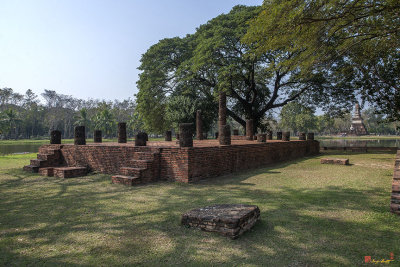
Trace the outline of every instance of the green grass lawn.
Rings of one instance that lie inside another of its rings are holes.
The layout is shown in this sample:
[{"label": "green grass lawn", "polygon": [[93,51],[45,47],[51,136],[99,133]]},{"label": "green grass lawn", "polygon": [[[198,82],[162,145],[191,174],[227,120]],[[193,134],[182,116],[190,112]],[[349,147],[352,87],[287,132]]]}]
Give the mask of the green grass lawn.
[{"label": "green grass lawn", "polygon": [[[197,184],[161,183],[132,187],[111,184],[109,175],[98,174],[80,178],[61,179],[24,173],[21,169],[33,155],[0,156],[0,265],[23,266],[27,265],[104,266],[127,265],[162,266],[190,266],[194,265],[211,266],[221,265],[230,266],[358,266],[363,264],[365,256],[371,256],[374,260],[389,259],[390,252],[395,253],[396,264],[400,264],[400,217],[389,213],[389,207],[394,159],[395,155],[386,153],[343,154],[329,151],[329,157],[349,157],[352,166],[321,165],[318,160],[327,154],[205,181]],[[258,205],[261,211],[261,219],[254,228],[236,240],[231,240],[219,235],[180,226],[180,215],[187,210],[215,203],[241,203]]]}]

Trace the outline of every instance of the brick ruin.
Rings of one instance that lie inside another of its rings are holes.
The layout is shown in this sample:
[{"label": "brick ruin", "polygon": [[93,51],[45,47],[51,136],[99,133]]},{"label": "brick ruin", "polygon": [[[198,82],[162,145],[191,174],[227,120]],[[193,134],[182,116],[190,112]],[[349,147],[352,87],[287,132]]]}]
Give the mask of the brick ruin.
[{"label": "brick ruin", "polygon": [[392,187],[391,201],[390,208],[391,212],[400,215],[400,150],[397,150],[397,152],[395,162],[393,178]]},{"label": "brick ruin", "polygon": [[[82,167],[85,169],[85,173],[95,171],[107,174],[121,175],[127,177],[117,177],[114,182],[121,183],[121,179],[127,178],[126,184],[130,185],[164,180],[188,183],[198,181],[205,178],[212,178],[227,174],[291,160],[307,156],[319,154],[319,142],[312,140],[301,141],[297,140],[287,142],[275,140],[270,140],[263,142],[240,140],[233,140],[231,145],[219,145],[218,140],[204,140],[200,141],[194,140],[192,147],[180,147],[177,143],[164,141],[156,142],[149,142],[143,146],[128,143],[124,144],[116,143],[90,143],[86,145],[60,144],[42,145],[39,150],[38,159],[32,160],[30,165],[24,167],[26,171],[45,173],[46,171],[51,175],[53,169],[69,167],[78,168],[83,175]],[[58,176],[69,177],[83,176],[70,173]],[[142,144],[147,141],[139,136]]]},{"label": "brick ruin", "polygon": [[319,154],[319,142],[314,140],[314,135],[309,133],[306,140],[300,140],[290,141],[290,132],[277,133],[277,140],[272,140],[272,133],[260,134],[254,137],[253,120],[247,120],[246,136],[231,135],[230,127],[226,122],[226,94],[221,92],[219,98],[219,133],[218,140],[203,139],[201,111],[197,111],[196,115],[197,137],[193,141],[194,127],[193,123],[180,123],[178,142],[172,142],[171,132],[167,131],[165,135],[165,141],[149,142],[147,133],[141,131],[136,135],[134,143],[127,143],[126,123],[118,123],[118,143],[102,143],[101,131],[94,131],[94,143],[86,144],[85,126],[76,126],[74,144],[61,144],[61,132],[53,131],[51,135],[51,144],[41,146],[36,159],[32,160],[30,165],[25,166],[24,170],[50,176],[54,176],[62,178],[78,177],[94,171],[107,174],[112,174],[112,182],[127,185],[143,184],[163,180],[189,183],[198,181],[205,178],[211,178],[244,170],[261,167],[271,164]]}]

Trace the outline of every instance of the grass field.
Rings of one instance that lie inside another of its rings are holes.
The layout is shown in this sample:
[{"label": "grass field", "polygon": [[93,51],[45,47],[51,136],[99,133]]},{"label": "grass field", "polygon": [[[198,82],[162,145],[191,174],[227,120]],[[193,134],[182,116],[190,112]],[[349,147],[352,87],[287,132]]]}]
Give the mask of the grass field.
[{"label": "grass field", "polygon": [[[365,255],[377,260],[388,259],[391,251],[395,254],[396,264],[400,264],[400,217],[389,213],[389,207],[394,158],[395,154],[381,153],[357,154],[337,154],[340,152],[329,152],[331,157],[349,157],[352,166],[321,165],[318,157],[311,157],[274,166],[222,177],[191,185],[165,182],[135,187],[127,187],[110,184],[110,176],[98,174],[80,178],[61,179],[24,173],[21,169],[33,155],[0,156],[0,265],[23,266],[27,265],[104,266],[127,265],[162,266],[261,266],[358,266],[363,264]],[[187,210],[215,203],[236,203],[255,204],[259,206],[262,218],[253,229],[236,240],[231,240],[219,235],[180,226],[180,215]]]}]

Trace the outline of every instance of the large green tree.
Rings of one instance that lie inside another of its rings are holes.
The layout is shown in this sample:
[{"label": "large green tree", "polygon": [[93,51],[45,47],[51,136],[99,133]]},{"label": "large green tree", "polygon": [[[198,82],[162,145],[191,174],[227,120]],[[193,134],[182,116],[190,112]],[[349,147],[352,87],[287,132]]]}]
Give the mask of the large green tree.
[{"label": "large green tree", "polygon": [[298,54],[282,49],[273,49],[257,54],[253,53],[255,44],[242,42],[248,28],[248,21],[258,15],[260,11],[259,7],[236,6],[227,14],[223,14],[200,26],[194,34],[181,38],[165,39],[154,45],[142,56],[140,70],[142,70],[138,83],[139,93],[137,94],[138,108],[148,129],[158,130],[166,126],[170,127],[165,119],[169,98],[179,95],[184,95],[217,105],[216,97],[220,91],[225,91],[228,96],[228,115],[244,127],[246,119],[254,119],[255,128],[265,129],[264,120],[266,113],[273,109],[282,107],[295,100],[301,100],[306,102],[310,105],[318,104],[327,108],[334,105],[343,105],[353,96],[346,83],[346,79],[333,79],[329,72],[316,67],[310,72],[305,73],[301,67],[289,65],[285,63]]},{"label": "large green tree", "polygon": [[315,129],[317,125],[317,119],[314,114],[313,110],[307,107],[296,102],[292,102],[284,106],[281,111],[280,116],[281,121],[280,122],[281,129],[292,130],[294,133],[311,131]]},{"label": "large green tree", "polygon": [[344,75],[363,100],[368,101],[378,109],[393,119],[400,119],[400,93],[398,81],[399,76],[394,73],[399,73],[400,31],[400,2],[396,0],[317,0],[309,1],[287,0],[270,0],[264,2],[261,13],[252,21],[250,29],[244,39],[247,43],[256,44],[255,51],[260,54],[273,49],[281,49],[296,55],[285,62],[283,66],[291,65],[312,72],[315,66],[321,66],[338,76]]}]

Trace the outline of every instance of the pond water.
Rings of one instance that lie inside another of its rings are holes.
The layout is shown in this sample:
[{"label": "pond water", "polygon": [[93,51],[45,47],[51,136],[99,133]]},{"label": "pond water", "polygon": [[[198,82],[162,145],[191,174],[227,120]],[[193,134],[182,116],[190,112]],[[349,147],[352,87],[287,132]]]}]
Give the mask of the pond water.
[{"label": "pond water", "polygon": [[357,139],[322,139],[317,141],[321,142],[320,143],[320,147],[399,147],[400,145],[400,140],[398,139],[361,139],[363,140]]},{"label": "pond water", "polygon": [[1,145],[0,143],[0,155],[8,154],[23,153],[37,153],[39,148],[42,145],[40,144],[13,144]]},{"label": "pond water", "polygon": [[[362,140],[358,139],[324,139],[320,140],[320,147],[336,147],[334,146],[341,147],[366,147],[364,146],[371,147],[400,147],[400,139],[369,139],[371,140],[365,139]],[[21,153],[37,153],[39,148],[42,144],[13,144],[1,145],[0,143],[0,155],[8,154]]]}]

